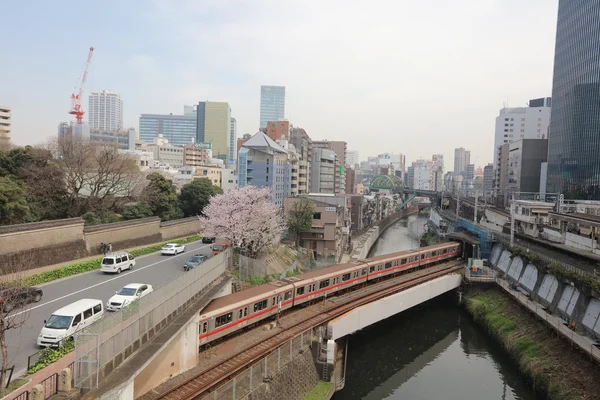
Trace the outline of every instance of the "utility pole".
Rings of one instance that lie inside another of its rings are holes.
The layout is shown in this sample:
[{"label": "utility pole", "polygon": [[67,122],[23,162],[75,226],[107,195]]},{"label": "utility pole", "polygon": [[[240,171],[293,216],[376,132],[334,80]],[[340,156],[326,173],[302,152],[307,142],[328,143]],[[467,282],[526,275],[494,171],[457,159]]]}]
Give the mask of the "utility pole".
[{"label": "utility pole", "polygon": [[476,190],[475,193],[475,197],[474,214],[474,223],[477,224],[477,217],[478,199],[478,190]]},{"label": "utility pole", "polygon": [[456,214],[456,219],[458,222],[459,217],[460,201],[460,189],[458,189],[457,193],[457,197]]},{"label": "utility pole", "polygon": [[511,222],[510,229],[510,247],[514,247],[514,227],[515,221],[514,214],[515,216],[514,197],[514,193],[511,200],[510,209]]}]

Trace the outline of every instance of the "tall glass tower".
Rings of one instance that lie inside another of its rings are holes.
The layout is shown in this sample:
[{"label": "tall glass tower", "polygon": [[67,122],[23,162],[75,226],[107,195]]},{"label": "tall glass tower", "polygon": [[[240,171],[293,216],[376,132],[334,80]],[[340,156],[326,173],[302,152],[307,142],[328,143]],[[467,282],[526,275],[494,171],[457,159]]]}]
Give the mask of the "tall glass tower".
[{"label": "tall glass tower", "polygon": [[268,86],[262,85],[261,88],[260,117],[260,128],[266,128],[269,121],[281,121],[284,119],[285,103],[285,86]]},{"label": "tall glass tower", "polygon": [[600,2],[596,0],[559,0],[553,83],[551,117],[549,138],[548,161],[547,192],[564,194],[565,198],[600,200],[600,23]]}]

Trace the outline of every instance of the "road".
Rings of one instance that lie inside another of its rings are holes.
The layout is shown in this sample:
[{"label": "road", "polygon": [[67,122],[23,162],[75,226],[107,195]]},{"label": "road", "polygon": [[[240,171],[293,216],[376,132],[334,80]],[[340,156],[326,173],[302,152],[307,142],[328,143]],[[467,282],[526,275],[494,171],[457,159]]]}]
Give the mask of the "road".
[{"label": "road", "polygon": [[32,304],[24,314],[27,318],[24,326],[17,330],[7,331],[7,341],[9,349],[9,366],[15,364],[15,373],[26,368],[28,356],[40,350],[35,342],[45,319],[48,319],[53,312],[67,305],[84,298],[102,300],[104,304],[114,295],[117,290],[130,283],[143,283],[152,285],[154,290],[184,273],[183,264],[191,255],[200,253],[205,254],[210,254],[210,244],[203,244],[199,242],[195,242],[186,245],[186,252],[175,256],[163,256],[157,253],[139,258],[133,270],[124,272],[119,275],[104,274],[99,271],[94,271],[59,280],[38,286],[44,290],[42,301]]}]

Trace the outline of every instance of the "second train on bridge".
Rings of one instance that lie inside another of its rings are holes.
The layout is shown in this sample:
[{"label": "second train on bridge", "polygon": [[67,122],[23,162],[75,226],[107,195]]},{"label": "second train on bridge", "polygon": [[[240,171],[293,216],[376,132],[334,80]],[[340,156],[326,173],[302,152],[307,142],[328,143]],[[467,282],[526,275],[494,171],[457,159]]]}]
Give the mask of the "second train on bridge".
[{"label": "second train on bridge", "polygon": [[418,249],[399,252],[345,264],[339,264],[295,276],[274,281],[215,299],[202,312],[199,324],[200,346],[204,345],[273,316],[282,311],[327,297],[360,284],[393,276],[454,259],[461,254],[461,242],[446,242]]}]

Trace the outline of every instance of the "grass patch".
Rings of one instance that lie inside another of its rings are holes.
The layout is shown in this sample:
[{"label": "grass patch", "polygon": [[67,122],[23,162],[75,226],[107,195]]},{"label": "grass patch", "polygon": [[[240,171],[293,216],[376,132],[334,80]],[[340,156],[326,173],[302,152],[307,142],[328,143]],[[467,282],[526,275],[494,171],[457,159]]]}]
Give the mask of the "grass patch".
[{"label": "grass patch", "polygon": [[[11,283],[26,286],[32,286],[50,282],[56,280],[78,274],[95,270],[100,268],[100,264],[102,257],[98,257],[93,259],[88,260],[67,265],[19,279]],[[202,238],[198,235],[194,235],[183,239],[173,240],[129,251],[134,257],[138,257],[154,253],[158,251],[167,243],[174,243],[185,244],[197,241]]]},{"label": "grass patch", "polygon": [[325,396],[330,389],[332,385],[333,384],[329,382],[319,381],[319,383],[302,399],[305,400],[322,400],[326,397]]},{"label": "grass patch", "polygon": [[519,366],[522,373],[526,375],[533,383],[535,389],[545,393],[548,400],[566,400],[575,398],[567,382],[560,381],[555,379],[558,366],[551,353],[551,349],[546,349],[543,344],[535,340],[535,332],[532,332],[530,326],[520,324],[521,320],[507,310],[509,299],[493,291],[489,291],[466,300],[466,308],[476,321],[486,329],[490,335],[496,339],[506,350]]},{"label": "grass patch", "polygon": [[11,381],[7,388],[1,391],[0,394],[1,395],[3,396],[17,390],[23,386],[28,383],[28,379],[18,378],[12,380]]}]

